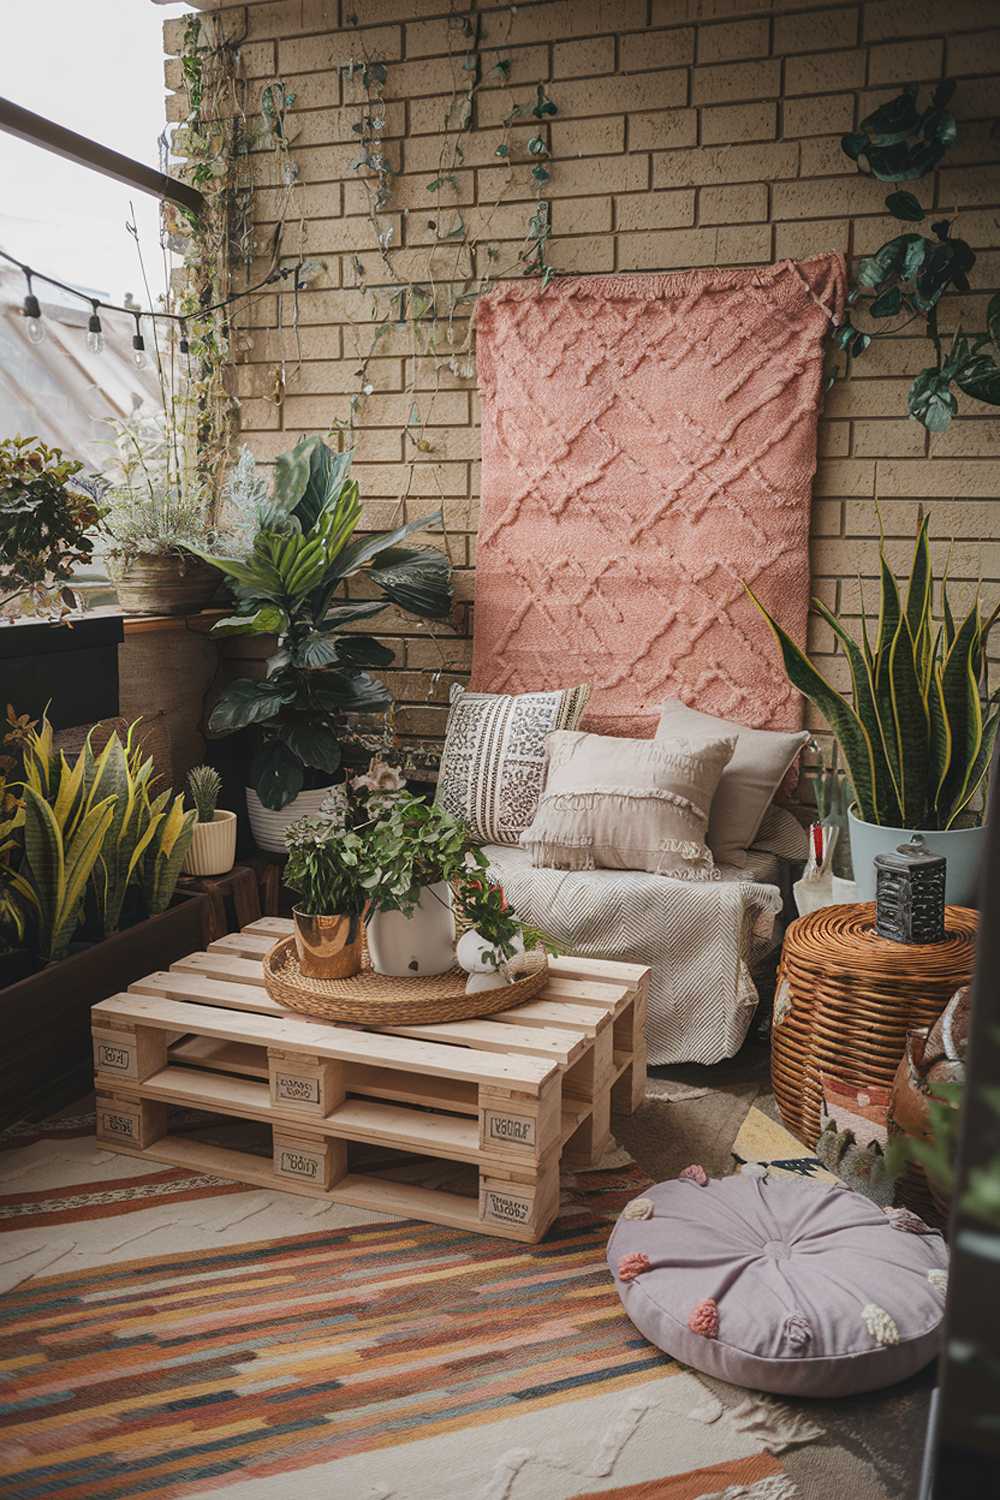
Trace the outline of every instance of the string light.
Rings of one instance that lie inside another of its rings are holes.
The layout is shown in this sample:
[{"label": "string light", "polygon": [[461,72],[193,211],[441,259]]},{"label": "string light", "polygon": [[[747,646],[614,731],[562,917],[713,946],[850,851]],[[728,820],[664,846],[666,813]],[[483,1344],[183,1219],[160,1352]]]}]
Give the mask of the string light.
[{"label": "string light", "polygon": [[145,344],[141,329],[141,320],[142,314],[140,310],[135,315],[136,331],[132,338],[133,360],[135,367],[140,370],[145,368],[147,363],[145,352]]},{"label": "string light", "polygon": [[101,323],[98,313],[100,303],[95,298],[92,302],[92,313],[88,323],[87,346],[91,353],[98,354],[104,352],[105,344]]},{"label": "string light", "polygon": [[[41,306],[32,286],[33,277],[91,304],[92,313],[88,322],[87,347],[94,353],[101,353],[106,345],[98,310],[102,307],[109,312],[129,313],[136,319],[136,330],[132,340],[134,364],[138,370],[146,367],[147,359],[141,328],[141,318],[156,319],[177,323],[179,327],[179,352],[189,356],[190,348],[186,321],[192,315],[153,310],[145,311],[132,305],[126,306],[99,301],[73,286],[33,269],[1,249],[0,259],[18,268],[26,278],[27,290],[22,309],[27,323],[27,336],[32,343],[40,343],[46,335]],[[196,316],[201,319],[254,295],[266,287],[293,278],[293,286],[297,292],[301,285],[299,275],[306,263],[301,261],[291,266],[275,267],[258,283],[242,291],[233,293],[218,302],[199,309]]]},{"label": "string light", "polygon": [[33,343],[38,344],[45,338],[45,331],[40,304],[33,290],[32,281],[32,272],[27,266],[21,266],[26,279],[27,291],[23,304],[23,314],[27,321],[26,329],[29,340]]}]

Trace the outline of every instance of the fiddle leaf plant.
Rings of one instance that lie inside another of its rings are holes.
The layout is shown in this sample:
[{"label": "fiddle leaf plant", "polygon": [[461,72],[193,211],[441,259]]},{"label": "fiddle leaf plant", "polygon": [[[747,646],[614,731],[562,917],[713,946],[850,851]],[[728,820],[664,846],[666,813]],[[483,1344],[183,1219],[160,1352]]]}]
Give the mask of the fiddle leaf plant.
[{"label": "fiddle leaf plant", "polygon": [[797,646],[751,590],[746,590],[773,630],[789,680],[824,716],[838,741],[852,782],[858,818],[874,824],[929,831],[954,828],[961,820],[977,822],[1000,720],[1000,714],[989,694],[986,646],[1000,606],[984,622],[977,598],[963,622],[955,623],[944,582],[940,585],[944,620],[936,624],[931,613],[934,585],[926,516],[919,526],[909,584],[904,599],[880,542],[881,608],[873,637],[863,614],[860,643],[822,601],[814,599],[815,608],[833,632],[850,666],[851,697],[843,696]]},{"label": "fiddle leaf plant", "polygon": [[[446,620],[451,610],[450,564],[442,551],[404,544],[409,536],[441,521],[440,511],[408,523],[385,535],[355,537],[362,510],[356,481],[349,478],[351,453],[333,453],[317,436],[303,439],[277,461],[272,496],[247,557],[224,557],[190,548],[225,575],[237,602],[237,612],[215,624],[215,634],[275,635],[278,642],[263,679],[238,679],[228,686],[212,710],[208,730],[217,737],[252,727],[257,738],[250,769],[250,781],[264,806],[280,810],[302,790],[308,776],[317,786],[329,781],[341,766],[345,715],[386,711],[393,701],[387,687],[367,670],[390,665],[395,654],[368,634],[344,631],[394,605],[422,618]],[[356,583],[364,578],[380,597],[358,599]],[[351,598],[344,595],[346,581],[353,580]]]}]

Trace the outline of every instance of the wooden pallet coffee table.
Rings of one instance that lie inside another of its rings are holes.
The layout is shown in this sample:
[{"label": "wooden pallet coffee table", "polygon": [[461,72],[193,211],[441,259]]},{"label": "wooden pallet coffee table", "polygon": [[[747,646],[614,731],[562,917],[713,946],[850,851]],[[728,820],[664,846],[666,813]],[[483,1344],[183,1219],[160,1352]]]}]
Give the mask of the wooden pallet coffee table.
[{"label": "wooden pallet coffee table", "polygon": [[[287,1012],[262,986],[261,960],[274,941],[292,930],[284,918],[262,918],[134,984],[92,1009],[98,1141],[120,1152],[378,1211],[526,1241],[541,1239],[558,1210],[560,1163],[576,1168],[597,1164],[609,1143],[611,1109],[631,1114],[645,1094],[646,1059],[644,1035],[648,968],[609,961],[563,958],[552,960],[550,980],[539,999],[479,1021],[361,1030]],[[472,1164],[478,1169],[478,1194],[469,1197],[351,1167],[351,1142],[387,1149],[403,1158],[427,1157]],[[169,1106],[182,1106],[217,1116],[264,1122],[271,1127],[273,1159],[185,1137],[170,1130]]]}]

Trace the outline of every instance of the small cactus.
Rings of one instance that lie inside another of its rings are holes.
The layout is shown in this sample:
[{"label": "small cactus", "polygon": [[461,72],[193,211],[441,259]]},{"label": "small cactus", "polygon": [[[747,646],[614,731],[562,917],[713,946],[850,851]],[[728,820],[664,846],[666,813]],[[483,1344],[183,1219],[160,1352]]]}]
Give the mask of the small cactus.
[{"label": "small cactus", "polygon": [[194,805],[199,823],[211,823],[214,818],[222,783],[219,773],[213,768],[207,765],[200,765],[191,770],[188,776],[188,787],[191,800]]}]

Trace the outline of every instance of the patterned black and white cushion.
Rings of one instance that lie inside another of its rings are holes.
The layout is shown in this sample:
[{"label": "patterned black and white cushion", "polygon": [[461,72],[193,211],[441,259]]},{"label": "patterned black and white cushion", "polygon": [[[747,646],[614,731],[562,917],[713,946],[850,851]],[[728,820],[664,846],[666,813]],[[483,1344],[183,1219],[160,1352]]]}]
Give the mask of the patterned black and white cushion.
[{"label": "patterned black and white cushion", "polygon": [[509,695],[470,692],[455,684],[451,692],[451,705],[435,800],[450,813],[466,822],[476,840],[516,846],[520,833],[532,822],[545,781],[545,738],[553,730],[577,728],[591,692],[587,685],[561,690]]}]

